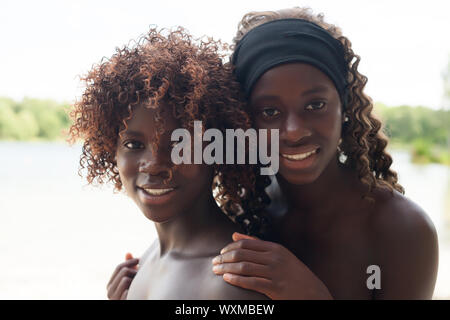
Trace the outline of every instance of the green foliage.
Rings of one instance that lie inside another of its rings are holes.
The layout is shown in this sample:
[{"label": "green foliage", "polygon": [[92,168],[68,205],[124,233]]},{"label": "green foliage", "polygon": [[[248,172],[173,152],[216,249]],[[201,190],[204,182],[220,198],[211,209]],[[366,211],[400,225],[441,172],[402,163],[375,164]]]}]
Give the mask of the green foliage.
[{"label": "green foliage", "polygon": [[410,144],[419,138],[425,139],[432,144],[443,146],[447,145],[447,138],[449,127],[450,111],[440,110],[434,110],[423,107],[411,107],[407,106],[391,107],[379,106],[378,104],[375,106],[384,123],[386,132],[389,137],[398,142]]},{"label": "green foliage", "polygon": [[0,137],[7,139],[17,139],[19,135],[19,129],[17,117],[10,105],[0,102]]},{"label": "green foliage", "polygon": [[42,100],[25,98],[20,102],[16,102],[8,98],[0,98],[0,139],[15,140],[28,140],[35,139],[52,140],[64,138],[62,131],[70,126],[70,120],[67,113],[69,106],[65,104],[60,104],[50,100]]},{"label": "green foliage", "polygon": [[384,131],[393,143],[409,147],[413,154],[413,159],[418,162],[432,162],[447,163],[450,156],[450,152],[449,148],[450,144],[450,110],[435,110],[424,107],[412,107],[408,106],[390,107],[377,103],[375,106],[375,112],[382,120],[384,124]]},{"label": "green foliage", "polygon": [[434,149],[432,144],[426,140],[421,138],[414,140],[412,150],[412,156],[414,161],[417,162],[421,163],[436,162],[440,162],[440,157],[441,155]]},{"label": "green foliage", "polygon": [[[409,147],[413,154],[413,159],[420,162],[437,162],[450,164],[450,110],[435,110],[424,107],[412,107],[408,106],[390,107],[377,102],[374,111],[383,122],[385,131],[392,143]],[[16,102],[12,99],[0,97],[0,139],[17,140],[26,140],[37,139],[52,140],[65,138],[63,132],[69,128],[70,122],[68,115],[69,105],[61,104],[51,100],[45,100],[24,98],[21,102]]]}]

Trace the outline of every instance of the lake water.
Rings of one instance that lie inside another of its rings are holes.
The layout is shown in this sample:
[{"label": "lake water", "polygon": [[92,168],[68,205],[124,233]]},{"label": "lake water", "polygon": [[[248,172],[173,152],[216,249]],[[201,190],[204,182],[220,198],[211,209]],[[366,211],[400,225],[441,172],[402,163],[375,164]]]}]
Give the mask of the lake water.
[{"label": "lake water", "polygon": [[[80,145],[70,147],[63,143],[30,143],[0,142],[0,299],[106,299],[106,285],[115,266],[124,259],[125,253],[129,251],[139,257],[156,237],[155,228],[141,213],[131,200],[122,194],[114,194],[111,187],[90,187],[77,175],[80,150]],[[440,266],[434,299],[450,298],[450,168],[437,164],[424,165],[412,164],[406,152],[392,152],[394,159],[394,168],[399,173],[400,183],[406,188],[406,196],[414,200],[429,214],[437,229],[440,243]]]}]

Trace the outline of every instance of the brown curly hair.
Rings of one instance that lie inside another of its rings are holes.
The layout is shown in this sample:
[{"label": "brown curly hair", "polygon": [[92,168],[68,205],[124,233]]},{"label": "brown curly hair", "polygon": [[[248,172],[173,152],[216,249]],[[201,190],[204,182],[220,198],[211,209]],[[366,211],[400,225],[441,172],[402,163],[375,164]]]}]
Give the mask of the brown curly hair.
[{"label": "brown curly hair", "polygon": [[[348,98],[344,114],[346,118],[342,128],[342,142],[339,147],[338,158],[342,158],[341,162],[345,165],[356,170],[362,183],[368,186],[368,193],[364,196],[369,200],[374,200],[368,194],[376,187],[385,187],[392,191],[396,190],[404,195],[404,188],[398,182],[397,173],[391,170],[392,158],[386,151],[388,140],[382,129],[382,123],[372,114],[373,104],[371,98],[363,92],[368,78],[358,72],[360,57],[353,52],[350,41],[342,35],[341,29],[334,25],[325,22],[323,14],[313,14],[311,9],[307,7],[296,7],[277,11],[249,12],[243,17],[239,24],[237,33],[233,40],[232,50],[237,45],[244,35],[254,28],[269,21],[290,18],[303,19],[314,23],[326,30],[343,45],[345,53],[345,59],[348,65]],[[346,157],[340,157],[343,153]]]},{"label": "brown curly hair", "polygon": [[[228,51],[227,45],[211,39],[195,39],[182,27],[172,30],[151,28],[147,34],[139,38],[135,45],[116,49],[116,53],[109,59],[104,59],[82,78],[86,88],[80,100],[76,102],[70,115],[73,121],[69,134],[69,142],[73,143],[79,138],[84,139],[80,161],[80,176],[83,169],[87,169],[87,181],[91,184],[95,182],[99,184],[112,181],[117,191],[121,190],[122,186],[115,157],[118,137],[127,127],[127,120],[131,119],[134,107],[141,104],[156,109],[157,135],[153,148],[158,148],[160,136],[164,131],[164,124],[161,116],[160,101],[169,108],[181,127],[192,131],[194,120],[202,120],[203,129],[216,128],[225,133],[225,129],[250,128],[251,123],[244,107],[244,101],[237,82],[233,78],[230,64],[223,64],[224,54],[218,53]],[[215,196],[224,211],[249,234],[261,236],[267,223],[260,209],[267,199],[254,188],[256,180],[260,180],[258,167],[247,165],[216,165],[214,167],[216,173],[215,186]],[[230,210],[240,206],[244,212]]]}]

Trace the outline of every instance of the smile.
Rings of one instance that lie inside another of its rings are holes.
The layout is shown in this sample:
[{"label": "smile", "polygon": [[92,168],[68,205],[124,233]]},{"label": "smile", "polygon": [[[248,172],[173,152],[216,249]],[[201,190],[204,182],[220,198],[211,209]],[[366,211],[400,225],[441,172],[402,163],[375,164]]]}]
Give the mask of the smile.
[{"label": "smile", "polygon": [[161,196],[167,194],[175,189],[173,188],[161,189],[157,189],[143,188],[144,191],[148,194],[152,196]]},{"label": "smile", "polygon": [[298,160],[303,160],[311,156],[317,152],[318,148],[317,148],[313,150],[305,153],[295,154],[290,154],[292,155],[286,154],[281,154],[281,156],[289,160],[300,161]]},{"label": "smile", "polygon": [[177,193],[177,188],[158,188],[138,187],[138,196],[141,202],[146,205],[166,205],[170,202],[176,197]]}]

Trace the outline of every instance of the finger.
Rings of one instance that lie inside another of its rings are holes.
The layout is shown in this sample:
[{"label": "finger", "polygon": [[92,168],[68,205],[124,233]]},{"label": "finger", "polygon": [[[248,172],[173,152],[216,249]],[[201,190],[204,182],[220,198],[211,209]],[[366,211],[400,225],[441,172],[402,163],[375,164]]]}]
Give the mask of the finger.
[{"label": "finger", "polygon": [[223,274],[223,278],[227,283],[246,289],[252,290],[264,294],[270,298],[271,289],[272,285],[272,281],[264,278],[256,277],[249,277],[236,275],[228,273]]},{"label": "finger", "polygon": [[274,249],[276,244],[272,242],[260,240],[258,239],[243,239],[231,243],[224,247],[220,252],[222,254],[228,251],[234,250],[239,248],[243,249],[247,249],[257,251],[269,251]]},{"label": "finger", "polygon": [[[126,253],[125,258],[126,261],[129,260],[133,259],[133,257],[131,253]],[[137,270],[139,268],[137,267],[139,266],[135,265],[134,264],[133,269]]]},{"label": "finger", "polygon": [[237,263],[226,263],[215,265],[213,267],[213,272],[218,275],[222,275],[226,273],[229,273],[237,275],[246,276],[259,277],[263,278],[270,279],[269,269],[267,266],[259,264],[248,262],[241,262]]},{"label": "finger", "polygon": [[120,300],[127,300],[128,289],[126,290],[125,290],[122,294],[120,298]]},{"label": "finger", "polygon": [[127,254],[126,252],[125,259],[126,260],[134,259],[133,258],[132,254],[128,252]]},{"label": "finger", "polygon": [[108,286],[110,285],[120,271],[124,268],[131,268],[135,266],[139,263],[139,259],[137,258],[133,258],[131,259],[126,261],[118,265],[114,271],[107,285]]},{"label": "finger", "polygon": [[236,241],[244,239],[251,239],[258,240],[258,238],[253,236],[246,235],[238,232],[234,232],[232,236],[233,241]]},{"label": "finger", "polygon": [[254,263],[266,265],[270,262],[270,252],[260,252],[251,250],[243,249],[235,249],[237,250],[230,251],[215,257],[212,261],[213,264],[232,263],[244,261]]},{"label": "finger", "polygon": [[123,277],[120,282],[117,288],[115,298],[121,300],[123,294],[125,290],[128,290],[132,282],[133,278],[127,277]]},{"label": "finger", "polygon": [[108,287],[108,291],[115,292],[116,292],[121,280],[125,277],[134,278],[135,274],[136,276],[137,271],[131,268],[124,268],[119,271],[119,272]]}]

